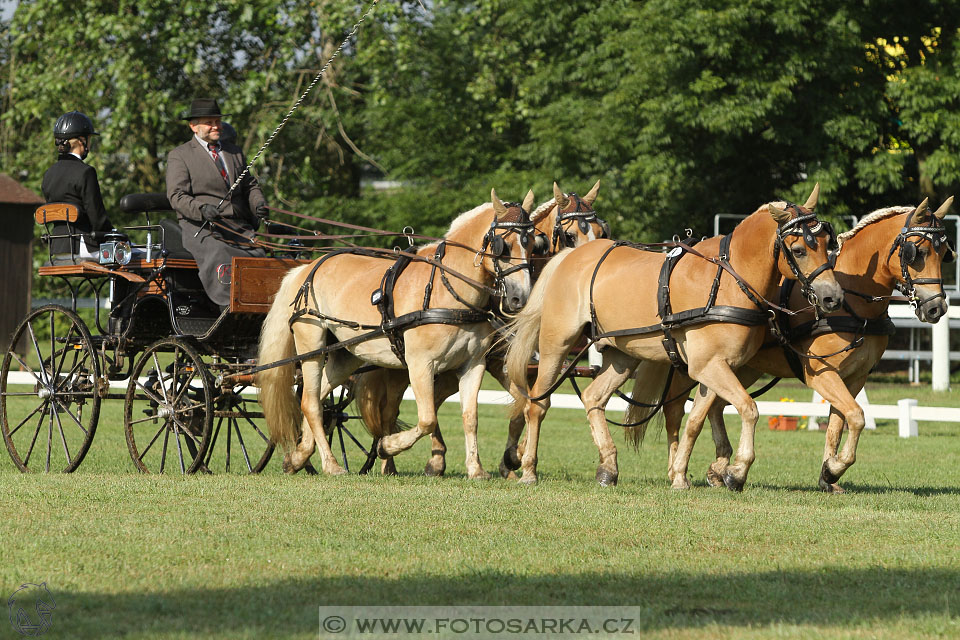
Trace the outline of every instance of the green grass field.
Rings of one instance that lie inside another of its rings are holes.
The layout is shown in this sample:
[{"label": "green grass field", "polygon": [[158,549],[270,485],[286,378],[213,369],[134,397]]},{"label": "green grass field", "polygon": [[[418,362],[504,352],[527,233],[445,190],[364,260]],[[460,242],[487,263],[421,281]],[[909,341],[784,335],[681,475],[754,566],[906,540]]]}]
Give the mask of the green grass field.
[{"label": "green grass field", "polygon": [[[397,459],[400,477],[281,475],[276,457],[262,476],[144,477],[133,472],[120,426],[122,402],[105,402],[96,439],[82,467],[73,475],[21,475],[5,455],[0,466],[0,595],[10,596],[21,583],[46,583],[56,601],[49,638],[317,638],[319,605],[618,605],[641,611],[635,626],[645,638],[960,638],[960,482],[958,425],[921,423],[919,439],[900,440],[891,421],[862,437],[857,463],[842,480],[848,495],[825,495],[816,490],[823,440],[820,432],[769,432],[763,419],[757,437],[758,457],[742,495],[707,487],[703,477],[714,447],[705,433],[691,463],[692,491],[674,492],[665,477],[665,438],[651,434],[638,453],[615,435],[620,451],[620,486],[603,490],[593,482],[597,456],[581,410],[553,410],[540,439],[540,485],[526,488],[501,479],[473,482],[464,479],[463,444],[457,408],[445,406],[441,419],[450,451],[446,479],[421,476],[430,445],[423,441]],[[495,474],[506,433],[503,408],[481,407],[481,460]],[[873,403],[893,404],[900,397],[917,397],[922,405],[951,405],[954,396],[903,385],[872,385],[868,390]],[[783,383],[765,398],[810,399],[807,389]],[[11,627],[0,622],[0,637],[19,637]],[[404,419],[414,420],[413,403],[405,403]],[[731,436],[736,441],[740,422],[730,420]]]}]

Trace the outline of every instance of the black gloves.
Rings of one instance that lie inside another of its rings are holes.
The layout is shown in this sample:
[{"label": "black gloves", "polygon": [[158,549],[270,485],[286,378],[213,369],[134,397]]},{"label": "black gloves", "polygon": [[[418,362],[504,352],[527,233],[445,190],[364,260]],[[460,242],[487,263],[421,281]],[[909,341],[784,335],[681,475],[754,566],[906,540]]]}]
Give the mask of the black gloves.
[{"label": "black gloves", "polygon": [[219,210],[213,204],[203,204],[199,207],[204,221],[209,222],[213,222],[221,218]]},{"label": "black gloves", "polygon": [[267,205],[265,203],[261,203],[261,204],[257,206],[255,213],[257,217],[262,218],[267,218],[269,214]]}]

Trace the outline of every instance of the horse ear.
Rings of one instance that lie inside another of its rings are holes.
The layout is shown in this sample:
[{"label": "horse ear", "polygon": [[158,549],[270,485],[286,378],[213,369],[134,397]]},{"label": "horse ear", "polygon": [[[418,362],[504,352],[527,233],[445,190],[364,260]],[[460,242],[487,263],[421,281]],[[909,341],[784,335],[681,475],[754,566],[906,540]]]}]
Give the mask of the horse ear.
[{"label": "horse ear", "polygon": [[557,205],[561,209],[565,207],[569,204],[569,199],[560,189],[557,183],[555,181],[553,184],[554,195],[555,201]]},{"label": "horse ear", "polygon": [[583,201],[588,205],[592,206],[597,196],[600,184],[600,180],[598,180],[588,193],[584,196]]},{"label": "horse ear", "polygon": [[493,188],[491,190],[491,202],[494,208],[495,214],[498,219],[504,215],[507,211],[505,207]]},{"label": "horse ear", "polygon": [[790,212],[779,208],[773,203],[769,203],[768,208],[771,215],[778,224],[781,225],[785,223],[791,219],[791,215]]},{"label": "horse ear", "polygon": [[523,210],[529,214],[531,212],[534,202],[534,192],[530,189],[523,200],[522,205]]},{"label": "horse ear", "polygon": [[920,217],[927,211],[929,200],[929,198],[925,198],[916,208],[914,214],[915,216]]},{"label": "horse ear", "polygon": [[813,211],[817,205],[817,201],[819,197],[820,189],[819,183],[816,183],[814,188],[803,207],[809,211]]},{"label": "horse ear", "polygon": [[954,196],[950,196],[940,207],[937,211],[933,214],[937,219],[942,220],[949,210],[953,202]]}]

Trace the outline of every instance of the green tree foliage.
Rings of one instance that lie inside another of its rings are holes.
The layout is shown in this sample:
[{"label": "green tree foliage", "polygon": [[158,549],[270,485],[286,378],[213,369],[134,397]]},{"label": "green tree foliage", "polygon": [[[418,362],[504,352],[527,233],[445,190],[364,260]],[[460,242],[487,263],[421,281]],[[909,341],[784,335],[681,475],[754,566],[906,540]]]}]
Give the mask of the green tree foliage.
[{"label": "green tree foliage", "polygon": [[[618,236],[656,241],[688,227],[708,234],[714,212],[747,213],[774,197],[801,200],[820,181],[824,211],[835,216],[931,198],[936,203],[960,188],[960,68],[957,2],[882,0],[854,3],[835,0],[436,0],[426,2],[384,0],[256,166],[272,203],[303,212],[398,230],[409,224],[422,233],[441,233],[455,214],[488,199],[491,186],[505,199],[518,199],[532,186],[540,201],[549,198],[554,179],[566,190],[583,192],[601,178],[599,207]],[[161,189],[164,153],[189,135],[177,116],[194,95],[220,96],[250,156],[259,148],[370,2],[267,0],[257,3],[136,0],[21,1],[0,51],[4,112],[0,119],[0,157],[7,172],[28,171],[27,184],[35,187],[52,156],[49,129],[58,114],[74,107],[92,114],[104,136],[93,158],[113,202],[125,191]],[[365,176],[401,181],[401,187],[381,192],[360,189]]]}]

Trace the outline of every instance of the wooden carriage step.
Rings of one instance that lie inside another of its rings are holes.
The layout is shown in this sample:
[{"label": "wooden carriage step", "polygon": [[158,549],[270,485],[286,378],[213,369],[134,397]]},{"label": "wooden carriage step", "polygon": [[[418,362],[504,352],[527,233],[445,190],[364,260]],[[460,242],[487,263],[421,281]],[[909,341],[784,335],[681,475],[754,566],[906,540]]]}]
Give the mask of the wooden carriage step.
[{"label": "wooden carriage step", "polygon": [[[42,276],[78,276],[87,277],[116,275],[132,282],[142,282],[146,280],[140,273],[151,270],[164,264],[163,260],[157,259],[148,261],[137,258],[133,258],[129,264],[121,267],[108,267],[93,261],[80,261],[75,264],[66,264],[41,266],[38,270],[38,274]],[[197,269],[196,261],[191,259],[167,259],[165,263],[166,269]]]}]

